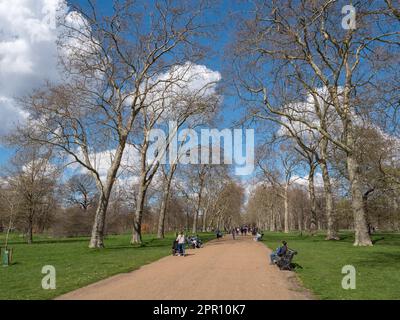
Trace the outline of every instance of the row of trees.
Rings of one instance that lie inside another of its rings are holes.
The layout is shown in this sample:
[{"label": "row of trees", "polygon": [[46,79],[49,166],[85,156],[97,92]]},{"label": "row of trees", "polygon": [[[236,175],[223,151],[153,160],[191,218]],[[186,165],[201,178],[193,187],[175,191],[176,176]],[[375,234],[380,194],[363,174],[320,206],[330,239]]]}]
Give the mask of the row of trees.
[{"label": "row of trees", "polygon": [[[90,173],[71,173],[65,169],[65,162],[60,160],[60,155],[40,145],[26,145],[17,151],[13,159],[5,168],[5,173],[0,185],[0,232],[20,231],[24,233],[28,243],[33,243],[33,233],[46,233],[55,236],[86,236],[90,235],[100,198],[96,181]],[[184,230],[188,232],[209,231],[217,229],[227,230],[241,223],[241,210],[244,199],[244,192],[239,183],[231,178],[227,166],[207,165],[176,165],[172,174],[166,170],[171,169],[169,165],[161,165],[161,170],[146,191],[141,232],[158,233],[158,238],[163,238],[166,232]],[[107,217],[105,221],[104,234],[120,234],[133,229],[138,198],[140,180],[129,183],[120,178],[116,183],[110,197]]]},{"label": "row of trees", "polygon": [[[4,175],[3,194],[6,199],[15,199],[9,195],[26,194],[14,207],[23,209],[29,229],[40,215],[44,226],[48,216],[37,213],[74,207],[82,211],[93,209],[90,248],[103,248],[107,226],[132,227],[132,243],[140,243],[143,228],[156,229],[159,237],[172,228],[191,227],[192,231],[231,227],[240,222],[243,191],[225,166],[205,165],[181,166],[180,162],[190,163],[194,153],[200,152],[186,143],[192,138],[186,129],[214,125],[221,105],[220,74],[199,64],[213,52],[206,45],[214,35],[216,26],[210,23],[214,3],[205,0],[136,2],[116,1],[111,9],[103,11],[90,1],[84,6],[72,6],[70,12],[59,21],[59,47],[61,80],[41,88],[19,102],[29,118],[8,141],[21,151],[16,155],[22,159],[11,173]],[[288,232],[294,228],[314,230],[325,227],[328,239],[338,239],[338,229],[343,221],[355,231],[355,245],[372,245],[368,228],[373,223],[383,223],[381,213],[390,216],[391,225],[398,225],[399,161],[398,148],[399,64],[399,8],[393,1],[361,1],[354,5],[356,14],[343,19],[341,2],[333,0],[299,1],[272,1],[247,1],[248,14],[235,15],[236,34],[225,55],[227,77],[246,108],[246,117],[259,127],[262,137],[256,158],[260,183],[248,200],[248,211],[251,222]],[[71,168],[89,176],[68,183]],[[62,193],[53,191],[60,187],[71,192],[64,200],[53,200]],[[110,222],[110,212],[124,216],[122,223]],[[154,128],[166,133],[164,142],[154,135]],[[85,196],[81,187],[88,184],[94,189]],[[306,181],[307,198],[298,183]],[[352,222],[348,221],[349,203],[353,217]],[[167,157],[169,165],[159,161]]]},{"label": "row of trees", "polygon": [[69,14],[59,21],[60,36],[59,40],[60,68],[66,79],[36,91],[22,101],[23,109],[29,113],[28,123],[20,129],[14,140],[24,148],[33,144],[39,148],[48,148],[55,152],[61,152],[68,161],[75,163],[89,173],[95,182],[97,189],[96,211],[91,233],[90,248],[103,248],[107,211],[118,179],[136,177],[135,190],[132,201],[134,213],[131,243],[140,243],[146,195],[160,165],[154,154],[150,154],[151,129],[162,125],[162,120],[175,119],[180,127],[191,117],[212,112],[218,102],[214,87],[218,79],[208,70],[201,69],[194,63],[203,57],[205,48],[201,47],[198,40],[207,34],[208,26],[203,24],[201,17],[203,12],[210,8],[206,1],[191,1],[183,3],[171,1],[155,1],[149,13],[147,4],[126,1],[115,3],[109,15],[104,14],[96,4],[74,6]]},{"label": "row of trees", "polygon": [[[339,225],[337,207],[342,199],[347,199],[348,189],[353,216],[352,226],[355,231],[355,245],[372,245],[368,230],[371,209],[369,201],[371,195],[380,199],[399,197],[399,170],[397,116],[399,80],[398,75],[400,38],[398,8],[393,2],[362,1],[354,5],[356,14],[346,20],[341,16],[342,4],[338,1],[254,1],[254,15],[242,19],[235,47],[236,83],[238,90],[255,118],[275,124],[275,135],[286,139],[285,145],[294,151],[283,157],[276,172],[263,165],[264,156],[260,157],[259,163],[272,188],[284,201],[284,231],[289,231],[288,189],[293,182],[292,175],[298,157],[308,165],[307,174],[310,206],[307,227],[314,231],[318,225],[317,202],[315,187],[315,174],[321,172],[323,181],[324,209],[328,239],[337,239]],[[396,210],[398,204],[390,203],[385,208]]]},{"label": "row of trees", "polygon": [[[354,220],[352,214],[351,198],[348,193],[349,189],[344,157],[331,158],[329,175],[331,190],[330,199],[326,197],[326,187],[321,170],[316,167],[312,177],[301,177],[310,169],[308,160],[302,153],[297,151],[293,140],[292,147],[287,148],[289,143],[285,140],[276,142],[276,152],[269,150],[266,158],[260,151],[258,163],[260,168],[255,187],[250,193],[246,213],[246,221],[264,230],[289,232],[295,230],[314,233],[318,230],[334,230],[336,238],[332,238],[332,234],[327,233],[327,239],[338,239],[338,229],[354,230]],[[370,147],[362,150],[363,157],[359,157],[362,168],[363,203],[366,214],[367,229],[369,234],[375,229],[380,230],[400,231],[399,189],[398,185],[399,169],[397,159],[391,168],[382,169],[382,161],[392,159],[393,153],[388,151],[399,150],[390,141],[383,139],[374,132],[369,135],[365,132],[363,146]],[[329,204],[336,222],[332,228],[326,208]],[[283,167],[282,171],[276,169]],[[330,200],[331,204],[326,203]]]}]

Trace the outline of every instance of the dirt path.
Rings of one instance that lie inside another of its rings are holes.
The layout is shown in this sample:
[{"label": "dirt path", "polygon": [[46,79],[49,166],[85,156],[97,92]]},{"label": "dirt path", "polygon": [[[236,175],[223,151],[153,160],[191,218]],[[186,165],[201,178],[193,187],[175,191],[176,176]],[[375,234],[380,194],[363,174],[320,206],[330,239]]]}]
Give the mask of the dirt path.
[{"label": "dirt path", "polygon": [[204,248],[195,250],[187,250],[188,256],[184,257],[166,257],[130,273],[118,275],[77,290],[62,296],[57,299],[85,299],[89,300],[102,299],[110,300],[114,299],[129,300],[147,299],[152,300],[170,300],[177,299],[190,300],[219,299],[223,300],[296,299],[312,299],[311,295],[299,286],[293,273],[279,270],[276,266],[269,265],[269,256],[270,250],[261,243],[254,242],[251,237],[240,237],[234,242],[229,235],[222,239],[209,242]]}]

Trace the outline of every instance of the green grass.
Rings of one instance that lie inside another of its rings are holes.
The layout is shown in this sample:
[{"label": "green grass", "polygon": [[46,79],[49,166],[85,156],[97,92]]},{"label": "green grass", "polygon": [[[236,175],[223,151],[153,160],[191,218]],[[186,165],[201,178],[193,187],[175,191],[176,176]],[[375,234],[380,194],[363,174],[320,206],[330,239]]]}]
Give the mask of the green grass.
[{"label": "green grass", "polygon": [[[296,233],[285,234],[265,232],[263,241],[272,249],[277,248],[282,240],[287,240],[289,247],[297,250],[298,252],[293,261],[302,267],[296,268],[296,272],[306,288],[310,289],[318,299],[400,299],[400,234],[390,233],[373,234],[374,247],[353,247],[353,235],[349,232],[341,232],[341,241],[325,241],[322,234],[313,237]],[[342,280],[345,275],[341,273],[342,267],[346,265],[353,265],[356,269],[356,290],[344,290],[341,285]]]},{"label": "green grass", "polygon": [[[170,254],[174,235],[169,235],[163,240],[156,239],[151,235],[145,235],[143,246],[129,246],[130,235],[108,236],[105,242],[107,248],[100,250],[88,249],[89,238],[67,238],[61,239],[47,238],[42,236],[34,238],[34,243],[30,245],[25,244],[22,238],[16,235],[12,235],[10,245],[14,251],[13,265],[6,267],[0,266],[0,300],[9,299],[50,299],[65,293],[116,274],[132,271],[146,264],[150,263]],[[53,265],[56,269],[56,290],[42,290],[41,281],[44,276],[41,271],[44,265]],[[214,238],[214,234],[208,233],[199,235],[204,242]],[[4,244],[4,235],[0,235],[0,246]]]},{"label": "green grass", "polygon": [[[31,245],[25,244],[22,238],[13,234],[10,245],[14,250],[14,265],[7,267],[0,267],[0,299],[50,299],[78,288],[119,273],[129,272],[170,254],[170,249],[173,235],[169,235],[163,240],[157,240],[151,235],[144,236],[144,245],[134,247],[129,245],[130,235],[109,236],[106,240],[106,248],[102,250],[91,250],[87,248],[89,238],[79,238],[57,239],[45,237],[35,237],[35,243]],[[324,299],[400,299],[400,234],[388,233],[374,234],[374,247],[353,247],[353,235],[348,232],[341,233],[342,241],[325,241],[322,234],[313,237],[296,233],[287,234],[265,232],[265,243],[271,248],[275,249],[283,239],[287,240],[290,246],[299,252],[293,261],[301,266],[296,271],[304,285],[314,293],[317,298]],[[41,272],[43,265],[54,265],[57,273],[57,290],[42,290],[41,281],[44,276]],[[341,272],[343,265],[353,265],[357,270],[356,290],[345,290],[340,286],[343,276]],[[201,234],[204,241],[215,238],[214,234]],[[0,244],[4,244],[4,235],[0,235]]]}]

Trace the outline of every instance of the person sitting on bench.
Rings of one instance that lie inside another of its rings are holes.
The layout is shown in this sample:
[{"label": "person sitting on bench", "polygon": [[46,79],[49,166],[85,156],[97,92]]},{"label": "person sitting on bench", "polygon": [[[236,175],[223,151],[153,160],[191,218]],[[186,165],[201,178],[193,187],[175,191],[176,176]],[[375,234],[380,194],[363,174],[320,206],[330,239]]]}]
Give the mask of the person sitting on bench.
[{"label": "person sitting on bench", "polygon": [[264,234],[259,234],[261,233],[257,232],[254,239],[256,241],[261,241],[263,237]]},{"label": "person sitting on bench", "polygon": [[278,248],[277,249],[276,251],[271,253],[270,257],[271,261],[270,265],[274,264],[278,257],[280,257],[286,254],[287,250],[288,250],[287,243],[286,241],[282,241],[282,246]]}]

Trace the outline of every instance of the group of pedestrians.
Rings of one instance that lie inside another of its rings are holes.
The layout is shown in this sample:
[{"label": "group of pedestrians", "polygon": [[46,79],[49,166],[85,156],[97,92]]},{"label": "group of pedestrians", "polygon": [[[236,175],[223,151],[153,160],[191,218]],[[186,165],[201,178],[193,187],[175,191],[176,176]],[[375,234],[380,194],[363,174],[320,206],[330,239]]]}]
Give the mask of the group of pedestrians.
[{"label": "group of pedestrians", "polygon": [[261,235],[257,227],[250,226],[246,225],[244,225],[240,227],[236,227],[232,228],[230,233],[231,233],[233,239],[235,240],[237,235],[238,236],[240,235],[243,236],[252,235],[256,237],[256,236]]}]

